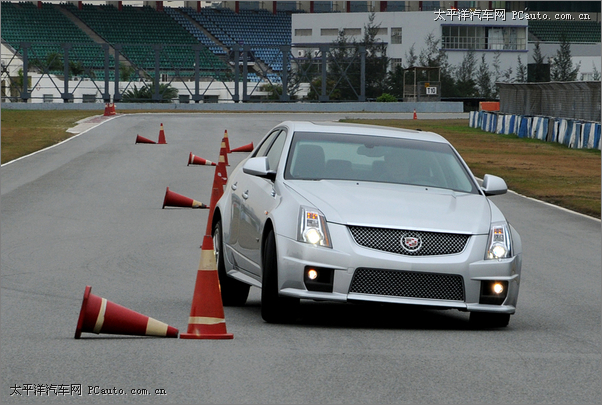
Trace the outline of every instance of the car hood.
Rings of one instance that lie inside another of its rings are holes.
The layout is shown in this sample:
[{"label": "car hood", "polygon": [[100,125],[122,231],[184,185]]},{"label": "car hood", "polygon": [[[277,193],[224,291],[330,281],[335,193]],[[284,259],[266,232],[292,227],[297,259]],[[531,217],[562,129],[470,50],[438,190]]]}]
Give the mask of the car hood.
[{"label": "car hood", "polygon": [[287,182],[287,185],[323,213],[328,222],[350,225],[421,230],[428,231],[475,234],[485,234],[489,233],[491,213],[487,198],[481,195],[455,192],[451,190],[420,186],[350,181],[301,181],[296,180]]}]

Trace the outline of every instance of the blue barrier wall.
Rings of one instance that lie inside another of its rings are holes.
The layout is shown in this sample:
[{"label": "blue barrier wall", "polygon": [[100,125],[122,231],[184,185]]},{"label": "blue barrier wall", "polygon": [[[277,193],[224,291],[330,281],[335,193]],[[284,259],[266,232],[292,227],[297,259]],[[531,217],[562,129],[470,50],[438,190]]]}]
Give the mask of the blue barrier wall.
[{"label": "blue barrier wall", "polygon": [[597,122],[592,122],[536,116],[525,116],[482,111],[470,111],[469,116],[469,127],[480,128],[486,131],[501,134],[515,134],[519,137],[536,139],[548,142],[557,142],[571,148],[601,149],[600,139],[601,135],[601,124]]}]

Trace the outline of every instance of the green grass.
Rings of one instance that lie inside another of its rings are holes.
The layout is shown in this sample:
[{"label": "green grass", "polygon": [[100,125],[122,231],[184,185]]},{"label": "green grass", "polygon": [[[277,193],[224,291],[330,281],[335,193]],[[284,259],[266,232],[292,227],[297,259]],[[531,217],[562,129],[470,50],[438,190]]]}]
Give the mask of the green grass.
[{"label": "green grass", "polygon": [[[580,150],[570,149],[558,144],[529,139],[521,139],[514,135],[499,135],[468,127],[468,119],[448,120],[364,120],[346,120],[344,121],[433,131],[447,138],[460,153],[476,176],[481,177],[487,172],[504,178],[510,189],[524,195],[542,200],[599,218],[601,209],[601,156],[599,150]],[[2,131],[1,146],[3,163],[55,144],[71,136],[66,130],[76,125],[77,121],[90,116],[99,115],[99,111],[28,111],[4,110],[1,115]]]}]

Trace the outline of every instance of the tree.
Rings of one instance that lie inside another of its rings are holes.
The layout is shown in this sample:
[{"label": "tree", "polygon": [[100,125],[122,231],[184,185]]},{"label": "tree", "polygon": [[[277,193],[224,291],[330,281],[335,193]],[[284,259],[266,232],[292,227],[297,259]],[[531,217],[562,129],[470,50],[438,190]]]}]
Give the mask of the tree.
[{"label": "tree", "polygon": [[401,65],[397,65],[395,68],[388,72],[386,82],[387,92],[393,96],[399,99],[403,98],[403,90],[404,70]]},{"label": "tree", "polygon": [[476,96],[478,90],[474,79],[475,75],[476,59],[474,51],[472,49],[466,53],[460,66],[456,71],[456,86],[458,91],[458,95],[462,97],[471,97]]},{"label": "tree", "polygon": [[409,53],[404,54],[406,62],[405,66],[407,67],[411,67],[416,66],[417,60],[418,62],[418,56],[415,54],[414,45],[413,43],[409,50]]},{"label": "tree", "polygon": [[571,57],[570,45],[564,33],[561,36],[561,41],[559,49],[558,49],[555,57],[551,58],[552,62],[551,71],[551,79],[555,81],[575,81],[577,77],[580,67],[579,63],[574,69]]},{"label": "tree", "polygon": [[155,92],[154,88],[154,84],[148,85],[143,85],[139,90],[134,84],[134,88],[127,91],[123,94],[122,99],[123,102],[163,102],[161,103],[169,102],[177,97],[178,93],[178,89],[174,88],[169,84],[165,83],[159,85],[159,94],[162,96],[160,101],[153,100],[153,96]]},{"label": "tree", "polygon": [[485,60],[485,54],[482,54],[481,61],[478,69],[477,76],[477,83],[479,90],[479,96],[487,98],[491,98],[492,96],[491,76],[489,70],[489,68]]},{"label": "tree", "polygon": [[518,64],[515,80],[516,82],[523,83],[527,81],[527,68],[522,62],[520,56],[518,56],[517,59],[517,66]]},{"label": "tree", "polygon": [[592,61],[593,68],[592,79],[596,81],[600,81],[601,77],[601,75],[599,71],[597,69],[594,63]]},{"label": "tree", "polygon": [[545,64],[545,56],[542,54],[539,41],[537,41],[535,45],[533,56],[534,61],[534,65],[529,65],[528,76],[528,81],[537,82],[546,82],[550,81],[549,64]]}]

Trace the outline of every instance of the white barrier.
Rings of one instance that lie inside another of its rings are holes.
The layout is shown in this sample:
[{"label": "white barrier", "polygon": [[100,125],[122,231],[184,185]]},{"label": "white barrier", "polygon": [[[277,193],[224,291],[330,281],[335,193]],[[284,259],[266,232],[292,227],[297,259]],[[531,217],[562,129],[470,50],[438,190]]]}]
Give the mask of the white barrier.
[{"label": "white barrier", "polygon": [[524,116],[511,114],[503,114],[480,111],[471,111],[469,115],[469,127],[480,128],[486,131],[501,134],[515,134],[519,137],[537,139],[543,141],[560,143],[570,148],[602,149],[601,140],[601,124],[594,122],[585,122],[547,117]]}]

